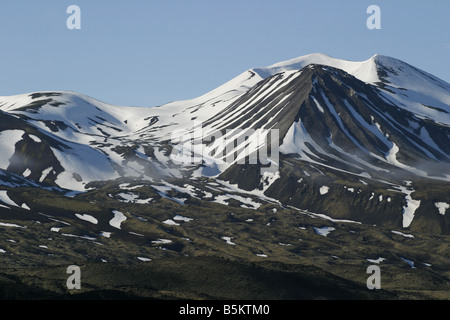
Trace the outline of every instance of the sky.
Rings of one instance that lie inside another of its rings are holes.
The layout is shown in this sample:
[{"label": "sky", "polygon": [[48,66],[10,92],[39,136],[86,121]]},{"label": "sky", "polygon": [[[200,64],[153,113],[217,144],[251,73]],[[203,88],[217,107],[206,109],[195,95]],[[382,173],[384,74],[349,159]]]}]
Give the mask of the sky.
[{"label": "sky", "polygon": [[[0,8],[0,96],[43,91],[61,90],[76,91],[114,105],[155,106],[178,100],[192,99],[210,91],[250,68],[261,67],[308,54],[320,52],[342,60],[365,61],[375,54],[382,54],[405,61],[450,83],[450,0],[421,1],[411,0],[155,0],[1,0]],[[371,15],[366,12],[370,4],[380,7],[380,29],[370,30],[366,24]],[[71,4],[80,7],[80,29],[69,29],[66,22],[73,15],[66,11]]]}]

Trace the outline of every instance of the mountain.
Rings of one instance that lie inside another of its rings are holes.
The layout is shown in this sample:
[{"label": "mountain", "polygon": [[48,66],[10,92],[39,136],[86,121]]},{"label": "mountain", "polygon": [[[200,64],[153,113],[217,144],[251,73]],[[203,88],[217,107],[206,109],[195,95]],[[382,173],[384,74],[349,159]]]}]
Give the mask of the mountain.
[{"label": "mountain", "polygon": [[[311,54],[265,67],[249,69],[218,88],[198,98],[154,107],[115,106],[75,92],[39,92],[0,97],[0,209],[0,220],[11,239],[19,232],[35,232],[22,245],[38,246],[38,240],[58,233],[60,247],[70,246],[72,238],[78,239],[79,250],[56,251],[51,254],[62,259],[113,260],[124,262],[130,254],[162,257],[153,250],[158,246],[170,251],[170,255],[221,255],[246,260],[248,255],[263,257],[268,250],[279,261],[293,263],[294,256],[311,254],[324,238],[316,239],[322,229],[339,230],[341,246],[325,245],[337,257],[357,241],[350,233],[363,233],[364,243],[348,261],[361,258],[362,253],[387,254],[396,262],[403,255],[413,256],[418,253],[409,248],[419,244],[423,252],[420,259],[435,261],[433,273],[444,269],[450,225],[448,212],[450,184],[450,84],[426,72],[394,58],[378,55],[361,62],[339,60],[323,54]],[[39,253],[25,249],[26,254],[7,256],[11,264],[42,264]],[[291,224],[303,229],[309,225],[311,233],[303,236],[308,246],[290,244],[296,236]],[[398,248],[390,230],[402,238],[409,238],[416,234],[420,240]],[[236,238],[247,239],[249,247],[236,252],[231,249]],[[87,245],[92,241],[110,244],[98,252]],[[285,252],[272,248],[272,243],[289,244]],[[270,242],[264,240],[263,232],[270,225]],[[318,263],[308,262],[323,270],[326,261]],[[343,267],[337,276],[345,278],[347,271]],[[247,225],[255,221],[265,222],[257,227]],[[18,252],[9,243],[7,252]]]},{"label": "mountain", "polygon": [[[205,175],[229,182],[248,192],[262,194],[283,204],[335,217],[378,223],[393,223],[403,216],[402,227],[409,227],[417,211],[407,210],[410,194],[417,189],[415,180],[441,187],[450,181],[450,84],[394,58],[376,55],[363,62],[343,61],[321,54],[312,54],[262,68],[250,69],[220,87],[197,99],[170,103],[164,106],[149,108],[113,106],[74,92],[41,92],[0,98],[2,123],[0,139],[4,153],[0,168],[38,182],[81,192],[92,182],[131,177],[157,182],[166,179]],[[257,171],[271,160],[269,135],[270,131],[277,133],[278,143],[273,143],[279,153],[279,163],[271,161],[270,171],[258,176]],[[446,195],[438,192],[433,199],[417,198],[428,211],[433,204],[424,203],[447,201]],[[365,215],[389,212],[391,218],[366,221]],[[249,154],[260,155],[264,147],[265,159],[259,158],[256,165],[248,164]],[[358,202],[358,206],[344,210],[333,200],[337,195],[345,206]],[[394,202],[375,205],[372,200],[381,196]],[[348,189],[355,190],[356,196],[347,200]],[[448,233],[448,224],[441,224],[440,232]],[[319,194],[322,187],[330,191],[325,195]],[[237,145],[228,149],[227,141]],[[344,181],[336,185],[337,176]],[[436,219],[442,219],[435,208]],[[283,194],[277,185],[283,185]]]}]

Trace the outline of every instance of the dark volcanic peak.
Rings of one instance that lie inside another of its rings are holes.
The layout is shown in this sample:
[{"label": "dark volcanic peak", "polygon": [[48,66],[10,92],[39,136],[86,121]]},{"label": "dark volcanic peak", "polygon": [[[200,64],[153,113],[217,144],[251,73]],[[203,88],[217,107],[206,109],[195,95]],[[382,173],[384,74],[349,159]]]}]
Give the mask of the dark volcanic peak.
[{"label": "dark volcanic peak", "polygon": [[264,128],[279,129],[280,135],[281,151],[286,154],[297,154],[303,159],[335,166],[341,164],[348,168],[349,163],[353,163],[358,172],[365,171],[385,171],[392,166],[424,176],[429,174],[422,169],[428,165],[431,175],[440,176],[450,171],[433,170],[433,165],[441,161],[448,162],[450,154],[448,141],[449,127],[433,123],[416,115],[410,111],[399,107],[384,97],[376,85],[366,83],[340,69],[323,65],[311,64],[299,71],[289,71],[278,73],[265,79],[241,96],[233,103],[203,123],[204,130],[217,130],[223,133],[228,129],[253,129]]}]

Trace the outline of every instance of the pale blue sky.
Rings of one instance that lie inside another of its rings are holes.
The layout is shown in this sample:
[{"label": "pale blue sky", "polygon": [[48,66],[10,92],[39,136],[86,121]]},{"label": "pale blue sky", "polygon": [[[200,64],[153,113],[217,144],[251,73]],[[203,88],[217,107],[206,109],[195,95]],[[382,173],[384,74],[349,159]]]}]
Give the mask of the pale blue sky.
[{"label": "pale blue sky", "polygon": [[[2,0],[0,6],[0,37],[1,41],[0,60],[0,96],[44,90],[70,90],[80,92],[109,103],[123,105],[154,106],[172,101],[194,98],[211,90],[251,67],[261,67],[315,52],[321,52],[337,58],[360,61],[365,60],[377,53],[398,58],[450,82],[450,0],[421,1],[407,0],[211,0],[43,0]],[[381,8],[381,30],[370,30],[366,28],[367,6],[375,4]],[[81,30],[70,30],[66,28],[67,7],[74,4],[81,8]]]}]

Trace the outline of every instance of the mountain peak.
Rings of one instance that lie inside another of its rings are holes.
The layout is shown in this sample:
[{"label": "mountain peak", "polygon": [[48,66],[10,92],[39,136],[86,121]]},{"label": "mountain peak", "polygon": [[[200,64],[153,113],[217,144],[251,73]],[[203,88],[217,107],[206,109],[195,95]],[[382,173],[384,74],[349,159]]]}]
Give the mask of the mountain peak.
[{"label": "mountain peak", "polygon": [[344,70],[346,72],[367,83],[375,83],[379,81],[375,60],[376,55],[364,61],[353,61],[338,59],[322,53],[313,53],[284,61],[262,68],[257,68],[251,69],[263,78],[266,78],[277,73],[296,70],[299,70],[311,64],[320,64]]}]

